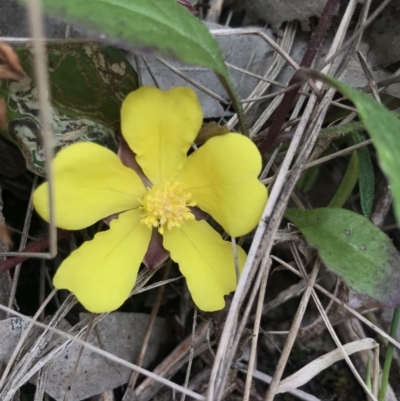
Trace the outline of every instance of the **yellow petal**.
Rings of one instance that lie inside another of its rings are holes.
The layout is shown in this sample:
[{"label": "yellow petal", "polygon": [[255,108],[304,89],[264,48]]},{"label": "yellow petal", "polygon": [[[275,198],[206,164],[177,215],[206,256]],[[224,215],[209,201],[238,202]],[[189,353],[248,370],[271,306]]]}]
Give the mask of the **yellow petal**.
[{"label": "yellow petal", "polygon": [[134,286],[140,264],[147,250],[151,234],[151,230],[144,225],[140,223],[141,211],[137,209],[120,214],[119,218],[111,221],[109,230],[96,234],[93,240],[88,241],[66,258],[57,271],[53,281],[55,287],[59,289],[67,289],[74,294],[87,310],[94,313],[101,313],[114,310],[121,306],[128,297]]},{"label": "yellow petal", "polygon": [[[58,227],[73,230],[84,228],[112,214],[138,207],[140,203],[139,198],[145,194],[145,187],[136,173],[131,169],[125,167],[116,155],[108,149],[95,143],[81,142],[70,146],[60,151],[56,156],[54,161],[56,223]],[[33,201],[36,210],[43,219],[49,222],[48,184],[44,183],[34,192]]]},{"label": "yellow petal", "polygon": [[[205,221],[190,220],[185,222],[181,227],[163,231],[163,246],[169,251],[173,260],[179,264],[179,268],[186,279],[188,287],[194,301],[198,308],[204,311],[214,311],[222,309],[225,304],[224,296],[236,289],[236,278],[233,252],[231,243],[223,240],[217,232]],[[246,257],[245,252],[238,246],[239,267],[243,267]]]},{"label": "yellow petal", "polygon": [[182,170],[176,177],[178,181],[182,182],[184,189],[192,194],[191,200],[195,201],[200,208],[211,215],[226,231],[230,235],[234,237],[244,235],[253,229],[258,223],[267,199],[267,189],[257,178],[261,170],[262,164],[260,153],[252,141],[243,135],[231,133],[209,139],[204,145],[188,157],[187,161]]},{"label": "yellow petal", "polygon": [[136,158],[144,173],[150,180],[154,184],[172,179],[183,165],[186,159],[186,154],[191,144],[200,130],[202,122],[202,111],[195,92],[188,88],[175,88],[167,92],[151,87],[142,87],[128,95],[123,103],[121,111],[121,132],[131,148],[136,153]]}]

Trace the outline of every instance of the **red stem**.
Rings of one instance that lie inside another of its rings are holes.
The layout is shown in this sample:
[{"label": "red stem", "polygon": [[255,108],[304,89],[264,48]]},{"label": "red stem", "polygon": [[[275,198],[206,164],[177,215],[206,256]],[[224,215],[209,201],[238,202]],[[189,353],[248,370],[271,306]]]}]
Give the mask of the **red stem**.
[{"label": "red stem", "polygon": [[[317,26],[312,35],[307,49],[300,64],[300,67],[306,68],[310,67],[321,45],[341,0],[327,0],[327,2]],[[297,87],[285,93],[276,113],[268,134],[264,141],[260,144],[259,149],[262,155],[264,155],[273,147],[285,121],[286,117],[291,109],[294,101],[300,89],[300,83]],[[302,81],[302,79],[296,72],[287,86],[291,86]]]},{"label": "red stem", "polygon": [[[5,272],[28,259],[30,258],[26,256],[15,256],[17,257],[12,257],[0,262],[0,274]],[[48,248],[49,244],[49,237],[45,237],[30,244],[20,252],[38,252],[42,251],[47,248]],[[69,231],[58,229],[57,232],[57,240],[59,241],[67,237],[72,233]]]}]

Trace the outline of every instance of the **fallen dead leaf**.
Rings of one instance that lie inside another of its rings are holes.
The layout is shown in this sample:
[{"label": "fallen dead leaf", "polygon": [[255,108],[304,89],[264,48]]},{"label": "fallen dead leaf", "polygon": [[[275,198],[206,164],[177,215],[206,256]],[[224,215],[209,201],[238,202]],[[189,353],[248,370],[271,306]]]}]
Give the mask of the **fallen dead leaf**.
[{"label": "fallen dead leaf", "polygon": [[0,129],[6,129],[7,124],[6,111],[6,103],[4,98],[0,98]]},{"label": "fallen dead leaf", "polygon": [[0,223],[0,241],[7,249],[11,249],[13,245],[13,242],[11,238],[11,231],[9,227],[7,225]]},{"label": "fallen dead leaf", "polygon": [[[150,316],[142,313],[131,313],[113,312],[102,319],[88,337],[88,342],[128,361],[135,362],[138,357],[147,328]],[[99,355],[85,348],[80,358],[73,383],[70,390],[69,400],[79,401],[128,383],[131,370]],[[70,375],[75,368],[76,359],[80,353],[80,344],[72,343],[60,354],[53,359],[50,365],[44,391],[58,401],[63,401],[67,389]],[[149,346],[142,366],[147,369],[157,356],[159,351],[166,347],[170,338],[170,329],[165,319],[157,317],[150,338]],[[31,378],[31,382],[36,383],[37,377]],[[87,317],[89,314],[81,314],[82,318]]]},{"label": "fallen dead leaf", "polygon": [[[298,388],[306,383],[318,374],[335,363],[343,359],[343,355],[339,349],[335,350],[325,354],[309,363],[295,373],[281,381],[277,393],[283,393],[291,391]],[[377,342],[369,337],[361,340],[356,341],[343,345],[344,350],[349,356],[354,353],[366,350],[369,350],[379,346]]]},{"label": "fallen dead leaf", "polygon": [[18,56],[12,47],[7,44],[3,42],[0,42],[0,58],[1,62],[0,67],[0,79],[10,79],[17,80],[25,75],[24,71],[22,67]]}]

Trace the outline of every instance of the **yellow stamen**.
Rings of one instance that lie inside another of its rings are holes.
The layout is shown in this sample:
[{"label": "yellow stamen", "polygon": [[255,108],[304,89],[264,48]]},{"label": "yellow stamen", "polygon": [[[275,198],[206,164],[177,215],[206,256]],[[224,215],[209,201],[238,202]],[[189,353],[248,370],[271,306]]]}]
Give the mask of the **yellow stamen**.
[{"label": "yellow stamen", "polygon": [[190,220],[194,219],[194,214],[190,211],[189,207],[196,206],[195,202],[188,202],[192,195],[189,193],[185,193],[180,183],[176,181],[162,183],[150,188],[142,200],[142,208],[144,212],[140,223],[146,224],[149,227],[158,227],[159,232],[163,235],[164,229],[164,224],[170,230],[174,227],[180,227],[183,220]]}]

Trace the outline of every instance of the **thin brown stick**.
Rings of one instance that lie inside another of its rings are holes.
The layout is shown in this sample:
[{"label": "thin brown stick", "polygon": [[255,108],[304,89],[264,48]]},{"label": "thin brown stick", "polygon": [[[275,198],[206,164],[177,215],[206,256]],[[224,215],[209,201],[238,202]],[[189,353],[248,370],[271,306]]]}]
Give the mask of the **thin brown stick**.
[{"label": "thin brown stick", "polygon": [[313,268],[310,279],[304,292],[300,303],[295,315],[287,340],[283,349],[269,387],[265,397],[265,401],[272,401],[277,393],[280,381],[290,353],[297,335],[301,323],[315,283],[319,270],[321,262],[317,260]]},{"label": "thin brown stick", "polygon": [[[400,342],[396,341],[395,339],[391,337],[385,332],[352,308],[347,305],[341,300],[333,295],[323,287],[317,284],[315,284],[314,288],[321,292],[356,317],[366,325],[384,338],[399,349],[400,349]],[[271,256],[271,258],[277,261],[283,265],[286,268],[293,273],[302,278],[301,273],[290,265],[281,259],[275,256]]]},{"label": "thin brown stick", "polygon": [[323,65],[328,65],[339,55],[345,51],[350,47],[353,42],[359,40],[360,35],[379,15],[387,6],[392,0],[384,0],[374,11],[371,15],[365,22],[365,23],[361,25],[359,29],[354,32],[352,37],[345,43],[335,52],[328,57]]},{"label": "thin brown stick", "polygon": [[[143,339],[142,344],[136,363],[137,366],[142,366],[146,353],[149,343],[151,335],[162,300],[165,288],[165,285],[159,287],[153,306],[149,319],[145,335]],[[129,401],[132,397],[134,390],[139,374],[137,371],[133,371],[129,379],[128,385],[124,395],[121,401]],[[164,270],[164,274],[162,280],[163,281],[167,280],[171,269],[172,264],[170,260]]]},{"label": "thin brown stick", "polygon": [[[48,236],[30,244],[20,252],[12,253],[16,257],[9,258],[1,262],[0,263],[0,274],[5,272],[9,270],[19,264],[25,261],[31,257],[36,257],[44,254],[39,252],[49,247],[50,240]],[[69,236],[73,232],[59,229],[57,231],[57,240],[59,241]]]},{"label": "thin brown stick", "polygon": [[[189,354],[189,358],[188,365],[186,371],[185,381],[183,386],[187,389],[188,387],[190,376],[191,369],[194,356],[195,344],[195,340],[194,342],[196,332],[197,322],[197,308],[194,308],[193,318],[192,329],[192,339]],[[182,392],[180,401],[185,401],[186,395]]]},{"label": "thin brown stick", "polygon": [[[353,153],[353,151],[358,149],[372,144],[373,143],[371,139],[367,140],[339,151],[323,157],[308,163],[304,165],[304,170],[308,169],[317,165],[319,165],[326,162],[334,159],[338,157],[346,156],[352,153]],[[269,184],[275,180],[276,176],[273,176],[261,181],[265,184]]]},{"label": "thin brown stick", "polygon": [[54,183],[54,176],[52,163],[54,154],[52,139],[52,128],[50,112],[50,93],[51,95],[48,73],[48,62],[46,50],[44,43],[41,39],[44,38],[42,9],[40,0],[29,0],[28,4],[30,28],[32,38],[34,39],[33,43],[35,72],[38,89],[39,110],[42,128],[41,133],[42,133],[44,153],[46,162],[46,176],[48,184],[49,214],[49,253],[52,258],[57,254],[57,231],[55,223]]},{"label": "thin brown stick", "polygon": [[[321,301],[316,293],[314,288],[312,288],[311,295],[326,326],[333,340],[340,351],[343,357],[354,376],[368,396],[374,401],[377,401],[376,397],[366,385],[354,366],[348,355],[344,349],[339,339],[328,318],[327,313],[322,305]],[[291,244],[291,248],[303,277],[304,281],[308,279],[306,271],[298,251],[294,244]]]},{"label": "thin brown stick", "polygon": [[[129,362],[80,339],[68,333],[37,321],[33,318],[29,317],[0,304],[0,309],[13,315],[21,318],[27,321],[33,325],[49,331],[62,337],[84,346],[91,351],[130,369],[137,370],[142,374],[155,380],[179,392],[184,392],[188,395],[196,400],[204,401],[205,397],[190,390],[186,389],[179,385],[145,369],[137,366]],[[27,328],[24,333],[27,331]]]},{"label": "thin brown stick", "polygon": [[[5,384],[8,375],[13,365],[24,342],[27,338],[33,327],[35,325],[39,324],[37,320],[44,309],[53,297],[57,291],[55,288],[48,296],[39,308],[33,317],[34,318],[29,318],[29,323],[22,335],[9,360],[0,380],[0,389],[2,389]],[[21,318],[26,319],[25,316],[14,311],[10,308],[4,306],[0,304],[0,308],[2,308],[8,313],[15,315],[20,315]]]},{"label": "thin brown stick", "polygon": [[[322,44],[325,36],[341,0],[328,0],[322,13],[322,15],[316,28],[313,33],[309,44],[301,62],[300,67],[309,68],[311,65],[316,55],[319,48]],[[260,145],[259,148],[262,155],[268,152],[282,128],[284,122],[300,89],[300,84],[292,90],[286,92],[278,109],[267,136]],[[301,80],[296,73],[289,82],[288,87],[301,82]]]},{"label": "thin brown stick", "polygon": [[[33,190],[35,189],[37,181],[37,176],[35,176],[32,186],[32,191],[29,202],[27,208],[23,229],[23,231],[20,242],[19,247],[20,252],[26,245],[32,215],[33,207]],[[15,302],[15,298],[16,290],[19,279],[20,272],[21,266],[20,262],[16,267],[14,272],[8,305],[8,307],[12,308]]]},{"label": "thin brown stick", "polygon": [[[84,348],[84,346],[80,345],[78,349],[78,350],[75,362],[74,367],[68,379],[66,390],[64,396],[63,401],[67,401],[69,397],[74,379],[79,365]],[[93,326],[94,320],[96,315],[94,313],[90,318],[89,323],[86,328],[83,340],[86,342]]]},{"label": "thin brown stick", "polygon": [[271,263],[268,263],[267,267],[264,272],[261,283],[260,287],[256,313],[253,329],[253,335],[251,344],[251,348],[247,371],[244,393],[243,397],[243,401],[249,401],[250,397],[250,393],[253,376],[253,371],[254,371],[257,352],[257,348],[259,332],[262,314],[265,295],[269,274]]}]

